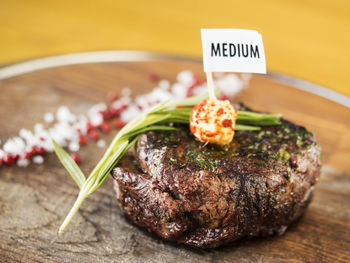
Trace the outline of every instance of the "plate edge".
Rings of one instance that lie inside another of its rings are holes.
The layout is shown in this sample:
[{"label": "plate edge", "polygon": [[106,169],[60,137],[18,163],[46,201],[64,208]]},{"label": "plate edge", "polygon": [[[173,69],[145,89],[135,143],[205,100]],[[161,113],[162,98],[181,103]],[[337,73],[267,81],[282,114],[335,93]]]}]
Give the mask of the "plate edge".
[{"label": "plate edge", "polygon": [[[154,52],[129,50],[109,50],[105,51],[101,51],[83,52],[52,56],[35,59],[12,64],[6,66],[0,67],[0,80],[9,78],[39,70],[56,67],[68,65],[91,63],[112,62],[131,62],[157,60],[180,60],[192,62],[202,62],[199,58],[167,54]],[[290,76],[274,72],[268,72],[268,76],[277,81],[286,84],[290,86],[319,96],[337,103],[346,107],[350,108],[350,98],[335,91],[314,83]]]}]

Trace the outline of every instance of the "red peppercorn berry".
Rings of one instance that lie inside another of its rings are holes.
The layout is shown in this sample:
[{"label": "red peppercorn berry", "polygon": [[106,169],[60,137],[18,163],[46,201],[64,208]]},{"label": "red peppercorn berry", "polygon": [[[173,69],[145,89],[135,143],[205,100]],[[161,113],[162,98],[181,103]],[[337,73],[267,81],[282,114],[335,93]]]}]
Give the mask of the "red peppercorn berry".
[{"label": "red peppercorn berry", "polygon": [[25,152],[23,156],[25,159],[30,159],[32,155],[31,152]]},{"label": "red peppercorn berry", "polygon": [[195,75],[194,78],[193,76],[194,81],[193,85],[196,86],[203,84],[202,83],[202,81],[200,77]]},{"label": "red peppercorn berry", "polygon": [[4,164],[9,165],[9,166],[14,164],[15,160],[13,156],[11,155],[7,155],[3,157],[2,160]]},{"label": "red peppercorn berry", "polygon": [[31,151],[30,150],[31,155],[36,155],[38,152],[38,147],[36,146],[32,146]]},{"label": "red peppercorn berry", "polygon": [[108,133],[111,129],[111,125],[109,123],[105,122],[100,125],[100,129],[104,132]]},{"label": "red peppercorn berry", "polygon": [[112,117],[115,117],[119,115],[120,114],[120,110],[113,107],[110,107],[109,111],[110,111]]},{"label": "red peppercorn berry", "polygon": [[89,120],[86,124],[86,128],[88,132],[94,129],[94,127]]},{"label": "red peppercorn berry", "polygon": [[193,91],[195,86],[193,85],[191,85],[187,87],[186,90],[186,97],[189,97],[193,95]]},{"label": "red peppercorn berry", "polygon": [[115,127],[119,129],[122,129],[120,128],[124,127],[125,123],[119,118],[115,120],[114,123]]},{"label": "red peppercorn berry", "polygon": [[36,152],[38,153],[36,154],[42,155],[46,152],[45,148],[41,147],[38,147]]},{"label": "red peppercorn berry", "polygon": [[151,82],[154,82],[158,80],[158,75],[154,73],[149,73],[148,78]]},{"label": "red peppercorn berry", "polygon": [[106,121],[110,119],[111,119],[112,116],[109,110],[108,109],[104,111],[100,111],[100,113],[102,116],[104,121]]},{"label": "red peppercorn berry", "polygon": [[83,135],[80,135],[79,138],[79,144],[83,145],[87,143],[87,137]]},{"label": "red peppercorn berry", "polygon": [[91,140],[97,141],[98,140],[100,136],[98,132],[96,130],[92,130],[89,132],[89,136]]},{"label": "red peppercorn berry", "polygon": [[114,117],[119,116],[121,112],[127,108],[128,106],[127,104],[124,104],[120,105],[120,106],[116,108],[115,107],[111,107],[110,106],[109,111],[111,115],[111,117]]},{"label": "red peppercorn berry", "polygon": [[73,154],[70,154],[71,157],[78,165],[81,161],[81,159],[79,155],[75,153],[71,153]]}]

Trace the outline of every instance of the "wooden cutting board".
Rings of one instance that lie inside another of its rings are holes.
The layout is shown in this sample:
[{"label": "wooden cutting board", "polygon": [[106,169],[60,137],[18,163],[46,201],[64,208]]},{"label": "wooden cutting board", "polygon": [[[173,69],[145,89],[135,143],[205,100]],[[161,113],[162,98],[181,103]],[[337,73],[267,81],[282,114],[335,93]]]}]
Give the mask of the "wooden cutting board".
[{"label": "wooden cutting board", "polygon": [[[254,109],[282,113],[284,117],[305,126],[314,132],[323,150],[323,166],[321,178],[314,191],[314,199],[304,216],[296,223],[292,225],[284,235],[239,241],[214,250],[199,250],[163,241],[153,235],[147,233],[133,225],[124,217],[112,188],[112,181],[109,177],[96,193],[86,200],[65,234],[60,237],[56,236],[57,229],[77,196],[78,188],[53,154],[47,154],[44,166],[33,164],[26,168],[12,167],[0,167],[0,262],[350,262],[350,109],[339,104],[279,82],[271,76],[254,75],[249,86],[236,98]],[[174,81],[177,73],[185,69],[190,69],[203,78],[202,65],[196,61],[159,58],[147,61],[75,64],[45,69],[0,80],[0,138],[3,142],[9,137],[16,135],[21,127],[32,129],[34,124],[42,121],[43,114],[47,112],[55,112],[60,105],[67,105],[76,113],[85,113],[93,103],[106,101],[106,93],[111,90],[119,91],[124,87],[132,88],[134,96],[148,91],[156,85],[148,80],[148,74],[152,72],[165,79]],[[81,167],[87,175],[102,155],[103,150],[91,143],[79,151],[83,160]],[[110,141],[114,134],[105,135],[105,140]]]}]

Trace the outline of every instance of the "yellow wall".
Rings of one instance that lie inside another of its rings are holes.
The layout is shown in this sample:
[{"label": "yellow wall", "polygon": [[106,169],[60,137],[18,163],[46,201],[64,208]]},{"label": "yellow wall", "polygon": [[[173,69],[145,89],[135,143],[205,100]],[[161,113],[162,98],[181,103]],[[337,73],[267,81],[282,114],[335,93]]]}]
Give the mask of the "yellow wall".
[{"label": "yellow wall", "polygon": [[58,1],[0,0],[0,65],[32,58],[71,52],[112,49],[138,49],[196,56],[201,56],[200,27],[255,29],[262,33],[269,69],[299,77],[321,84],[350,96],[349,82],[350,78],[350,0],[317,1],[305,0],[266,1],[260,0],[220,1],[161,0],[137,1],[127,0],[119,1],[105,0],[101,1],[63,0]]}]

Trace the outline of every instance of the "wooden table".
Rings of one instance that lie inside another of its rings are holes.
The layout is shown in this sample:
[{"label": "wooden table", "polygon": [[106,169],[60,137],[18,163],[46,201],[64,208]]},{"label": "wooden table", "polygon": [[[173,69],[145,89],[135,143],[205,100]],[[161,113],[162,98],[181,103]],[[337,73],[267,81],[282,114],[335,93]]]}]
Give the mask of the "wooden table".
[{"label": "wooden table", "polygon": [[[349,108],[278,82],[268,76],[256,76],[252,78],[250,85],[237,99],[243,101],[257,109],[283,113],[284,117],[303,125],[314,131],[323,150],[323,159],[324,165],[320,181],[315,188],[314,199],[303,218],[291,226],[283,236],[277,236],[244,240],[211,250],[197,250],[162,241],[132,225],[123,215],[112,188],[112,179],[108,178],[101,188],[85,202],[64,235],[58,238],[56,232],[64,217],[70,208],[78,192],[77,187],[53,154],[48,154],[45,165],[32,165],[26,168],[10,167],[0,167],[0,262],[350,262],[350,168],[349,161],[350,129]],[[68,105],[75,113],[85,113],[93,103],[104,101],[108,90],[119,90],[126,85],[133,89],[134,94],[144,93],[155,85],[147,80],[148,72],[156,72],[162,78],[174,80],[177,72],[183,69],[190,69],[203,77],[200,63],[180,60],[161,60],[146,62],[101,63],[65,66],[42,70],[6,79],[0,80],[0,138],[4,140],[8,137],[17,134],[19,127],[25,127],[31,129],[36,122],[41,122],[44,112],[54,112],[59,105]],[[92,169],[104,151],[90,143],[80,151],[83,161],[81,168],[87,174]],[[110,134],[104,138],[109,141],[114,135]]]}]

